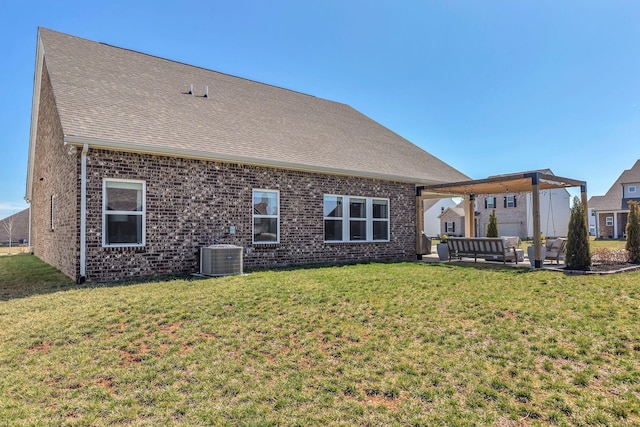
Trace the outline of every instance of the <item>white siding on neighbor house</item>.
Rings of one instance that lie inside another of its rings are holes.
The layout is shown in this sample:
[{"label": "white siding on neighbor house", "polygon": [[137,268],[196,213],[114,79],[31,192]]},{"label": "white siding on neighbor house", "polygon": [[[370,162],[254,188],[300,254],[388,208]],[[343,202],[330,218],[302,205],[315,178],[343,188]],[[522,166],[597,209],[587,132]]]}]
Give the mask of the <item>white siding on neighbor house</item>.
[{"label": "white siding on neighbor house", "polygon": [[[522,224],[518,223],[498,223],[498,232],[499,236],[521,236]],[[486,235],[486,230],[485,233]]]},{"label": "white siding on neighbor house", "polygon": [[425,211],[423,216],[424,220],[424,226],[423,230],[427,236],[433,237],[437,236],[441,234],[441,225],[439,217],[444,210],[455,207],[456,203],[451,199],[441,199],[429,209]]},{"label": "white siding on neighbor house", "polygon": [[588,214],[589,234],[592,235],[596,236],[596,215],[593,209],[592,208],[588,208]]},{"label": "white siding on neighbor house", "polygon": [[[544,190],[540,191],[540,229],[541,233],[548,237],[566,237],[568,232],[568,226],[570,215],[570,193],[565,189],[554,189],[550,190]],[[527,193],[527,237],[533,237],[533,220],[532,193]]]}]

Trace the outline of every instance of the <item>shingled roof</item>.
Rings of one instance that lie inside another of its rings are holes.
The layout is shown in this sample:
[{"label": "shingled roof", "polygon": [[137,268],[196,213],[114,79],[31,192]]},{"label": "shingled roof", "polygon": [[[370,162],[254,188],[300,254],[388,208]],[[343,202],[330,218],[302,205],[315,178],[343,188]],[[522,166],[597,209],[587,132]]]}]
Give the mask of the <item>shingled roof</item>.
[{"label": "shingled roof", "polygon": [[623,201],[623,191],[622,184],[633,183],[640,183],[640,160],[637,160],[632,168],[624,171],[610,188],[604,196],[595,196],[591,197],[588,203],[588,207],[597,211],[620,210],[627,210],[628,206]]},{"label": "shingled roof", "polygon": [[[469,179],[465,175],[383,126],[347,105],[258,82],[40,28],[38,48],[50,77],[66,143],[76,145],[89,143],[91,147],[233,162],[316,172],[375,178],[420,184],[453,182]],[[193,94],[187,94],[191,83],[194,89]],[[208,97],[204,97],[204,88],[208,86]]]}]

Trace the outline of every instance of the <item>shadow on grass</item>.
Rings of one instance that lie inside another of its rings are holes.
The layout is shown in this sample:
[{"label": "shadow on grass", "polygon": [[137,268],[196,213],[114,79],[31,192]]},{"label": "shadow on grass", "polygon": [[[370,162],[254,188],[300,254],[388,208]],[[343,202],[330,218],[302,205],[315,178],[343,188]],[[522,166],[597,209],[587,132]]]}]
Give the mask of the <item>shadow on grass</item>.
[{"label": "shadow on grass", "polygon": [[510,264],[505,265],[500,262],[481,262],[475,263],[472,261],[469,262],[465,261],[454,261],[450,262],[427,262],[422,264],[427,267],[432,266],[438,266],[453,269],[464,269],[499,271],[516,274],[529,274],[542,271],[553,271],[548,269],[535,269],[523,266],[509,265]]},{"label": "shadow on grass", "polygon": [[127,286],[155,281],[176,280],[201,280],[206,278],[187,275],[176,275],[156,276],[113,282],[104,282],[77,284],[70,278],[58,270],[31,254],[20,254],[0,257],[0,302],[5,301],[39,295],[49,294],[67,290]]},{"label": "shadow on grass", "polygon": [[[213,279],[212,277],[196,276],[185,274],[180,274],[156,276],[148,276],[132,279],[108,282],[92,282],[79,285],[61,272],[33,255],[27,254],[0,257],[0,301],[5,301],[39,295],[49,294],[67,290],[118,287],[162,281],[178,280],[193,281]],[[341,263],[316,263],[312,264],[280,266],[247,269],[247,273],[270,271],[274,272],[317,269],[322,268],[341,268],[361,264],[397,264],[398,261],[380,261]],[[442,266],[453,269],[468,269],[502,271],[517,274],[525,274],[534,271],[527,268],[515,268],[501,264],[445,263],[423,263],[424,267],[435,266]]]}]

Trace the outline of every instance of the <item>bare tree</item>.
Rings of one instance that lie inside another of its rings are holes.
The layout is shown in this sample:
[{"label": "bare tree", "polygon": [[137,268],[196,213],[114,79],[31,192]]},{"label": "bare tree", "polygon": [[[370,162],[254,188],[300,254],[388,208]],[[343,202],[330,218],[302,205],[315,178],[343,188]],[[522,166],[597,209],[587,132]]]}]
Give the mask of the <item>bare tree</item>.
[{"label": "bare tree", "polygon": [[4,228],[7,233],[9,240],[9,253],[11,253],[12,243],[12,235],[14,226],[15,214],[13,214],[2,221],[2,224]]}]

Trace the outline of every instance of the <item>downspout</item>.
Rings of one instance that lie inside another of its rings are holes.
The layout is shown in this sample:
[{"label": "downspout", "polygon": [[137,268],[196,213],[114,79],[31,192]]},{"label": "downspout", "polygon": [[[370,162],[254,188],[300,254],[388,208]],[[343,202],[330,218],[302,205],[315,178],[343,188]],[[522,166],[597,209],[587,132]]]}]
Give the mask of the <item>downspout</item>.
[{"label": "downspout", "polygon": [[87,179],[86,168],[86,156],[89,146],[85,143],[83,146],[81,154],[81,187],[80,216],[80,274],[77,280],[78,284],[84,283],[86,279],[86,183]]},{"label": "downspout", "polygon": [[32,254],[33,254],[33,249],[31,237],[32,231],[32,227],[31,222],[32,224],[32,219],[31,210],[32,212],[31,205],[31,200],[25,198],[26,201],[29,205],[28,236],[28,252]]}]

